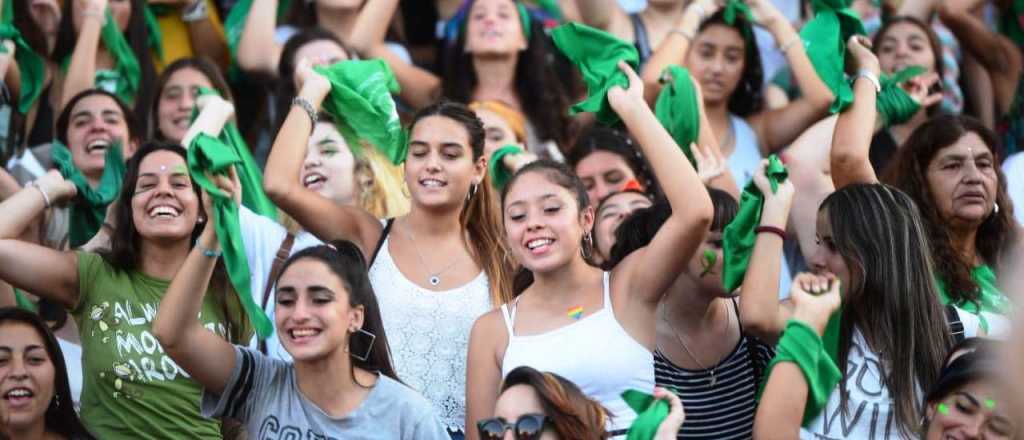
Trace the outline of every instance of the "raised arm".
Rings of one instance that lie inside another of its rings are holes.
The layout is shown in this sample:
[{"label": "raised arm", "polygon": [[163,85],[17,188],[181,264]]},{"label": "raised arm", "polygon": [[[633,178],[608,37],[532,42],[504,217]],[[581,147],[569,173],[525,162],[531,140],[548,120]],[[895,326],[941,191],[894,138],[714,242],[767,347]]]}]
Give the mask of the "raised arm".
[{"label": "raised arm", "polygon": [[756,21],[770,32],[779,48],[783,51],[796,83],[801,93],[801,97],[778,109],[764,111],[749,118],[751,125],[758,135],[763,155],[776,152],[787,146],[811,125],[827,115],[834,96],[817,74],[807,55],[800,36],[794,29],[785,16],[772,5],[769,0],[749,0]]},{"label": "raised arm", "polygon": [[697,33],[702,21],[720,9],[719,2],[715,0],[697,0],[690,4],[678,20],[673,29],[664,39],[651,55],[641,70],[641,74],[645,87],[645,97],[648,103],[653,105],[662,87],[660,80],[663,71],[670,65],[682,65],[691,44],[691,40]]},{"label": "raised arm", "polygon": [[851,38],[847,45],[858,73],[853,85],[854,100],[850,107],[838,117],[835,128],[831,145],[830,164],[834,186],[836,190],[853,183],[876,183],[878,179],[869,159],[870,144],[876,128],[877,113],[876,106],[877,92],[874,84],[867,75],[872,75],[877,80],[880,70],[878,60],[868,47],[870,43],[863,37],[856,36]]},{"label": "raised arm", "polygon": [[[339,205],[300,184],[298,177],[306,154],[308,140],[314,124],[306,110],[293,104],[273,144],[264,173],[264,190],[272,201],[305,228],[323,241],[348,240],[357,244],[369,260],[382,231],[382,225],[372,215],[358,207]],[[327,79],[312,70],[307,60],[301,60],[297,68],[296,76],[300,82],[298,99],[304,100],[315,110],[319,110],[331,87]]]},{"label": "raised arm", "polygon": [[282,47],[275,40],[276,16],[278,5],[278,0],[254,0],[245,22],[238,45],[237,61],[240,67],[245,71],[264,74],[273,77],[277,77],[277,70],[281,55]]},{"label": "raised arm", "polygon": [[576,0],[576,6],[583,24],[618,35],[622,28],[629,25],[629,18],[625,12],[621,9],[616,0]]},{"label": "raised arm", "polygon": [[1020,50],[1012,41],[990,29],[982,19],[972,13],[973,10],[984,4],[986,0],[945,0],[939,3],[938,11],[940,19],[954,34],[962,46],[980,62],[990,74],[996,103],[1000,115],[1007,113],[1011,109],[1024,64]]},{"label": "raised arm", "polygon": [[373,58],[379,58],[384,60],[391,69],[401,88],[399,98],[412,108],[417,109],[425,107],[437,101],[441,96],[441,79],[429,71],[408,62],[397,55],[383,43],[379,43],[370,49],[366,56]]},{"label": "raised arm", "polygon": [[60,101],[62,109],[75,96],[80,92],[94,87],[96,67],[96,61],[100,40],[101,30],[106,20],[107,0],[88,0],[84,2],[79,1],[79,6],[84,8],[82,15],[83,19],[71,57],[68,67],[69,74],[65,76]]},{"label": "raised arm", "polygon": [[[157,315],[152,324],[153,334],[170,357],[209,392],[218,395],[223,392],[235,367],[235,355],[233,345],[205,327],[199,320],[199,315],[218,257],[208,255],[219,255],[221,250],[212,221],[207,223],[192,250],[170,284],[160,303]],[[236,201],[240,200],[240,190],[228,177],[216,176],[215,180],[220,189],[232,195]],[[211,195],[203,193],[205,212],[212,212]]]},{"label": "raised arm", "polygon": [[224,126],[234,114],[234,106],[229,102],[219,96],[211,95],[206,95],[198,99],[197,106],[200,110],[200,112],[183,137],[181,145],[187,149],[195,137],[201,133],[214,137],[219,136]]},{"label": "raised arm", "polygon": [[204,56],[218,65],[226,73],[230,63],[229,50],[222,25],[220,22],[214,2],[210,0],[188,0],[184,9],[195,11],[205,8],[206,14],[195,13],[185,22],[192,48],[196,56]]},{"label": "raised arm", "polygon": [[637,300],[654,310],[666,289],[673,283],[703,240],[713,219],[713,206],[703,183],[675,141],[661,125],[643,98],[643,82],[624,62],[620,62],[620,67],[630,79],[630,86],[627,91],[615,86],[608,93],[609,103],[622,119],[629,131],[637,140],[668,200],[673,209],[671,215],[659,230],[649,245],[631,254],[614,271],[625,271],[632,301]]},{"label": "raised arm", "polygon": [[399,2],[398,0],[367,0],[364,4],[354,25],[349,35],[348,46],[355,50],[358,54],[369,57],[368,52],[377,45],[383,43]]}]

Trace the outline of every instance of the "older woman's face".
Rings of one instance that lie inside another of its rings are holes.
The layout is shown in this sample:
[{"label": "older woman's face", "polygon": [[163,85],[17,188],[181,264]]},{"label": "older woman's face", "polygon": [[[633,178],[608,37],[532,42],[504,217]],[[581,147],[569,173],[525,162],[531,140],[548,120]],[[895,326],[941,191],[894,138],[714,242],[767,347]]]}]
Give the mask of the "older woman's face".
[{"label": "older woman's face", "polygon": [[1005,393],[997,384],[990,380],[974,380],[955,390],[939,402],[933,402],[928,405],[927,412],[929,423],[926,433],[925,440],[983,439],[988,440],[1013,439],[1021,422],[1010,417]]},{"label": "older woman's face", "polygon": [[942,219],[947,225],[976,227],[992,214],[998,189],[998,177],[995,156],[977,133],[969,132],[954,143],[938,151],[926,168],[926,179],[934,206],[937,208]]},{"label": "older woman's face", "polygon": [[936,55],[932,50],[928,34],[917,25],[907,22],[902,22],[891,26],[880,40],[876,51],[882,71],[891,74],[911,66],[919,66],[925,68],[929,72],[935,72]]}]

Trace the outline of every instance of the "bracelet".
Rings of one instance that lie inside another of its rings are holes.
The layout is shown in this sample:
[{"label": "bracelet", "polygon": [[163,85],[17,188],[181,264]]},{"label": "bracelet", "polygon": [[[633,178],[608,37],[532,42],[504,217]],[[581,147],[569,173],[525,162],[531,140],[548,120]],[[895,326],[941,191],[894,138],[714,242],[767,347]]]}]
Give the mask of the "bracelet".
[{"label": "bracelet", "polygon": [[694,33],[681,28],[674,28],[669,31],[669,35],[673,34],[677,34],[683,37],[692,42],[695,38]]},{"label": "bracelet", "polygon": [[213,250],[201,247],[202,253],[203,256],[211,258],[218,258],[222,255],[222,251],[217,250]]},{"label": "bracelet", "polygon": [[48,195],[43,188],[39,186],[37,182],[31,181],[26,184],[26,187],[33,187],[37,189],[42,196],[45,204],[45,208],[49,209],[51,206],[51,201]]},{"label": "bracelet", "polygon": [[204,0],[195,0],[192,4],[188,6],[182,11],[181,20],[187,23],[196,22],[204,20],[208,17],[206,1]]},{"label": "bracelet", "polygon": [[315,125],[318,121],[317,112],[313,105],[306,99],[300,96],[297,96],[293,99],[292,104],[293,106],[297,106],[306,112],[312,124]]},{"label": "bracelet", "polygon": [[799,34],[796,34],[783,44],[778,47],[779,51],[785,54],[793,47],[799,43],[802,43],[802,40]]},{"label": "bracelet", "polygon": [[755,230],[755,234],[767,233],[774,234],[778,236],[784,240],[786,239],[786,234],[784,230],[780,228],[773,226],[768,226],[764,225],[762,226],[758,226]]},{"label": "bracelet", "polygon": [[83,18],[92,17],[98,19],[102,27],[106,25],[106,16],[104,13],[95,11],[86,10],[82,12]]},{"label": "bracelet", "polygon": [[861,78],[865,78],[869,80],[873,85],[877,94],[881,92],[881,85],[877,75],[870,71],[866,69],[859,69],[856,74],[853,81],[856,82],[857,79]]}]

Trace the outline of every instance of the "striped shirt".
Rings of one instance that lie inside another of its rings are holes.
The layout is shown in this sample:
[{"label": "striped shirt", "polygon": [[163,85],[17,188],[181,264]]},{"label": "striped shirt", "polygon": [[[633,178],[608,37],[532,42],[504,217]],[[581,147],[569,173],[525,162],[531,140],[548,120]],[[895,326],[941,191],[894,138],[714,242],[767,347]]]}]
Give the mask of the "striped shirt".
[{"label": "striped shirt", "polygon": [[686,420],[678,434],[678,439],[751,439],[756,405],[755,396],[761,377],[774,354],[773,348],[754,338],[743,334],[731,353],[715,367],[716,384],[713,388],[710,384],[710,371],[684,369],[674,364],[657,349],[654,354],[655,364],[655,379],[658,386],[674,390],[681,399],[686,413]]}]

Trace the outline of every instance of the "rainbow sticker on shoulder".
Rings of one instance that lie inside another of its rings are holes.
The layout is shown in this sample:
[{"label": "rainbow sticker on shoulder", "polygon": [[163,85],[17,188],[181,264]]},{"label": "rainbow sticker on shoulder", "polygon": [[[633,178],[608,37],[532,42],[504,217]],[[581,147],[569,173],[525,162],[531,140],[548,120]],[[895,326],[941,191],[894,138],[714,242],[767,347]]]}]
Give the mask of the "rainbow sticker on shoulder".
[{"label": "rainbow sticker on shoulder", "polygon": [[582,316],[583,312],[583,307],[581,306],[575,306],[577,307],[570,308],[567,313],[567,315],[575,320],[579,320]]}]

